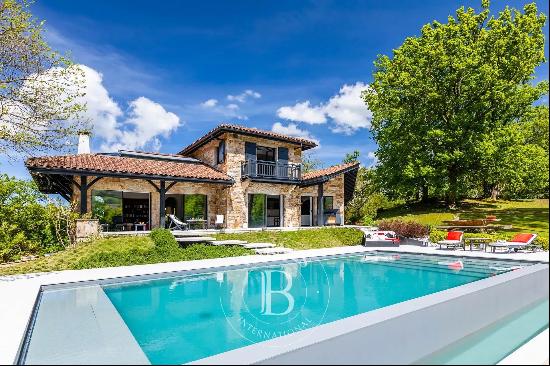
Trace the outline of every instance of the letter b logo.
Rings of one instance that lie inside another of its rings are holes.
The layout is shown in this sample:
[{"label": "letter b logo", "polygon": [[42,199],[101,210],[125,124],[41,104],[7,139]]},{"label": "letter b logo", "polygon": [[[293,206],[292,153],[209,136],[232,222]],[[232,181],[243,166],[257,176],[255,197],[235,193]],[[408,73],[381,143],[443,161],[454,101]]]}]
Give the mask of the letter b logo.
[{"label": "letter b logo", "polygon": [[[292,278],[287,272],[276,270],[261,272],[262,291],[261,296],[261,314],[271,316],[283,316],[289,314],[293,310],[295,302],[293,297],[289,291],[292,287]],[[278,313],[274,313],[272,307],[272,302],[274,295],[281,295],[286,298],[287,306],[285,311]],[[280,290],[273,290],[272,285],[272,273],[275,272],[282,274],[286,281],[286,286]]]}]

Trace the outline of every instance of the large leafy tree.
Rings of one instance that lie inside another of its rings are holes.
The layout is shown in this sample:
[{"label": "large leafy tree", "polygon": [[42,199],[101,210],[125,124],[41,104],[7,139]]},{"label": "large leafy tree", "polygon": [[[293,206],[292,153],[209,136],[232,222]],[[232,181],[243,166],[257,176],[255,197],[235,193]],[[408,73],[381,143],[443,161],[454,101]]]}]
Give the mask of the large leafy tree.
[{"label": "large leafy tree", "polygon": [[0,153],[6,154],[11,152],[28,153],[40,150],[63,149],[79,129],[86,127],[78,116],[84,107],[79,101],[82,95],[83,79],[82,71],[66,58],[51,49],[43,38],[43,23],[35,20],[29,10],[29,3],[24,0],[2,0],[0,4]]},{"label": "large leafy tree", "polygon": [[378,145],[379,172],[388,189],[406,196],[421,189],[427,194],[429,188],[444,193],[449,203],[454,203],[466,186],[470,173],[480,171],[480,145],[491,132],[517,122],[548,89],[548,82],[533,83],[534,68],[545,61],[543,27],[547,17],[539,13],[535,4],[525,5],[523,12],[507,7],[496,16],[490,14],[488,1],[484,1],[482,10],[479,14],[472,8],[456,10],[456,16],[449,16],[446,24],[435,21],[423,27],[420,36],[407,38],[401,46],[394,50],[392,57],[380,55],[375,63],[374,81],[363,96],[373,113],[372,129]]},{"label": "large leafy tree", "polygon": [[478,155],[482,157],[479,161],[483,187],[486,192],[495,201],[501,194],[508,198],[524,198],[548,195],[549,168],[548,135],[548,106],[539,106],[533,108],[522,118],[517,122],[491,132],[486,137],[478,146]]}]

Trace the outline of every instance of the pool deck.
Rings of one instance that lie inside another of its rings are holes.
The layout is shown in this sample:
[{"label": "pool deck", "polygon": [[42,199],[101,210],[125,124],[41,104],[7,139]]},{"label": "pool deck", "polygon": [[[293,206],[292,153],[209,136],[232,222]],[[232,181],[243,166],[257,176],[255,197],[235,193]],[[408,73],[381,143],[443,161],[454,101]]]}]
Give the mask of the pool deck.
[{"label": "pool deck", "polygon": [[[178,262],[105,268],[16,275],[0,277],[0,323],[2,327],[0,333],[0,364],[14,364],[17,360],[18,354],[41,286],[86,281],[93,281],[132,276],[152,275],[156,274],[221,267],[245,265],[285,260],[297,260],[302,258],[366,252],[378,250],[413,253],[436,254],[451,256],[519,260],[549,263],[549,252],[523,253],[487,253],[478,251],[448,250],[438,250],[433,247],[423,247],[403,245],[397,248],[382,248],[355,246],[296,251],[286,254],[267,256],[256,255],[239,257],[210,259],[184,262]],[[538,350],[546,355],[545,361],[548,357],[548,348]]]}]

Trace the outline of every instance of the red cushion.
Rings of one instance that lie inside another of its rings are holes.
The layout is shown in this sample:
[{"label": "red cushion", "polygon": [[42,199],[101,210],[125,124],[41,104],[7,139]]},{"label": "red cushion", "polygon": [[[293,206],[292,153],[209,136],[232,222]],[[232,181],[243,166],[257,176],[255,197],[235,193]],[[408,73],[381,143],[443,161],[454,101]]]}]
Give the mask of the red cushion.
[{"label": "red cushion", "polygon": [[513,237],[511,241],[511,242],[515,242],[526,243],[530,241],[533,236],[533,234],[529,234],[521,233],[523,234],[518,234]]},{"label": "red cushion", "polygon": [[459,231],[451,231],[447,233],[447,240],[461,240],[461,235],[462,237],[463,233]]}]

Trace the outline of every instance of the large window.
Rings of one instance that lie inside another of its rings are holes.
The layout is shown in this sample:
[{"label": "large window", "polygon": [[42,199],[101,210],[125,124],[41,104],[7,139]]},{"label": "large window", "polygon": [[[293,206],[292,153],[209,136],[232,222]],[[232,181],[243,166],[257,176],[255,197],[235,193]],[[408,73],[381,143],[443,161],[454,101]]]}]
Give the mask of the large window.
[{"label": "large window", "polygon": [[263,227],[265,224],[266,195],[262,194],[249,194],[248,207],[248,226],[251,228]]},{"label": "large window", "polygon": [[275,162],[276,153],[275,148],[266,147],[262,146],[257,146],[256,153],[257,160]]},{"label": "large window", "polygon": [[121,191],[104,190],[92,190],[92,213],[93,217],[99,219],[101,224],[118,224],[122,223],[123,202],[122,193]]},{"label": "large window", "polygon": [[333,211],[333,197],[331,196],[324,196],[323,199],[323,207],[324,213],[329,213]]},{"label": "large window", "polygon": [[184,197],[184,220],[195,219],[206,219],[207,213],[207,196],[200,194],[186,194]]}]

